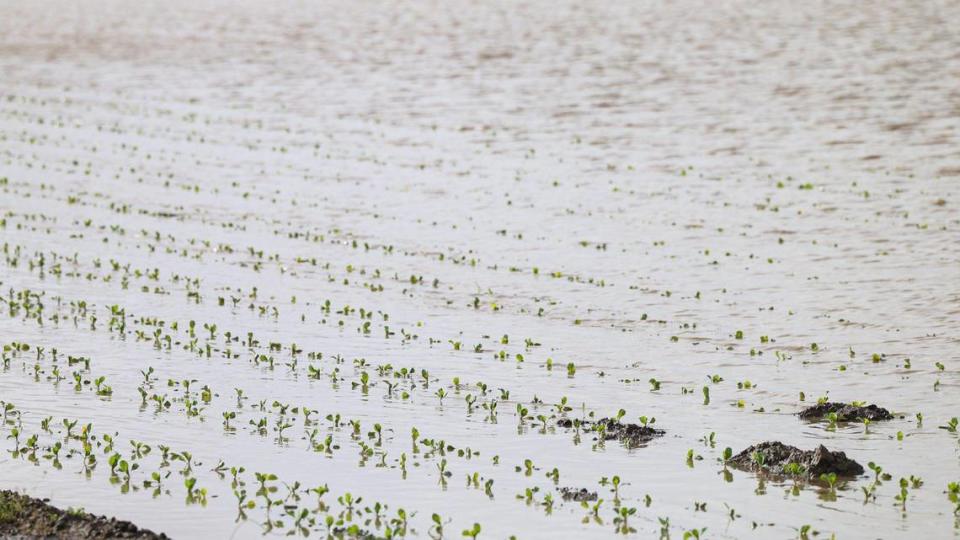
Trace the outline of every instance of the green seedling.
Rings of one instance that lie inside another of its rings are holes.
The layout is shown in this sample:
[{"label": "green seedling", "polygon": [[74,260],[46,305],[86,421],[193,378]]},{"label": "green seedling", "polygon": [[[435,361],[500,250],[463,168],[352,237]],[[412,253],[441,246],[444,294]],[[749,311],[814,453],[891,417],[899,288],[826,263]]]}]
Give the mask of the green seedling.
[{"label": "green seedling", "polygon": [[828,484],[829,488],[831,492],[835,492],[835,486],[837,481],[837,477],[836,473],[831,472],[829,473],[822,473],[819,477],[820,480]]},{"label": "green seedling", "polygon": [[463,530],[462,532],[462,536],[470,538],[475,540],[479,535],[481,531],[481,527],[479,523],[474,523],[472,528]]}]

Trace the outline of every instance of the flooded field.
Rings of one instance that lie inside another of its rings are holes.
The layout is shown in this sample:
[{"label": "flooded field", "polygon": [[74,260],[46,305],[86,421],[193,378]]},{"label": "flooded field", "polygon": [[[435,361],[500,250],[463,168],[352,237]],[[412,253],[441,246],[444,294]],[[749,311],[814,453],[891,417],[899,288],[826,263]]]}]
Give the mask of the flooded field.
[{"label": "flooded field", "polygon": [[468,538],[956,538],[960,536],[960,8],[956,2],[436,2],[0,0],[0,409],[0,488],[49,499],[55,505],[123,519],[173,538],[258,538],[264,536]]}]

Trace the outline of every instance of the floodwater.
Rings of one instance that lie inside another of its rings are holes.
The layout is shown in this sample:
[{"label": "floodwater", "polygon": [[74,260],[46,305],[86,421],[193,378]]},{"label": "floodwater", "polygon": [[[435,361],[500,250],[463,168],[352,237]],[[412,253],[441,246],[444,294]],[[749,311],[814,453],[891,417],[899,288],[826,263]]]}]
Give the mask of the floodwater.
[{"label": "floodwater", "polygon": [[[3,244],[0,397],[4,406],[0,486],[130,521],[177,538],[360,534],[459,538],[477,522],[481,538],[682,537],[696,529],[702,538],[907,538],[960,537],[954,482],[960,482],[960,443],[949,419],[960,415],[960,4],[954,2],[550,2],[48,1],[0,0],[0,236]],[[830,486],[725,469],[721,457],[769,439],[811,450],[821,444],[883,469]],[[651,416],[666,434],[637,449],[557,426],[559,419],[614,416],[622,408],[625,423]],[[824,397],[886,406],[896,418],[868,425],[801,421],[794,413]],[[562,500],[561,487],[586,488],[604,501],[597,507]]]}]

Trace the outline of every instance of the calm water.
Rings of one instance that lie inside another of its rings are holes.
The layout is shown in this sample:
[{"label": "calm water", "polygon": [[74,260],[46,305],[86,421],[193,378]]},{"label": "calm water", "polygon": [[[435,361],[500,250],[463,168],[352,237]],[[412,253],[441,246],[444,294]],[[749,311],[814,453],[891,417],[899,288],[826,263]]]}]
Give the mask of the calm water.
[{"label": "calm water", "polygon": [[[292,533],[319,536],[352,524],[379,536],[405,525],[408,537],[456,537],[479,522],[482,538],[654,537],[705,528],[705,538],[796,538],[803,527],[840,538],[958,537],[960,529],[947,483],[960,481],[960,445],[948,422],[960,413],[960,54],[960,5],[954,2],[807,3],[769,2],[353,2],[1,2],[0,15],[0,236],[3,243],[0,400],[15,407],[4,418],[0,486],[129,520],[177,538],[251,538]],[[892,476],[876,484],[873,472],[837,485],[776,480],[724,469],[718,458],[767,439],[811,449],[822,444]],[[560,417],[613,416],[622,408],[627,422],[653,416],[666,436],[633,450],[555,425]],[[876,403],[897,413],[893,421],[835,426],[802,422],[793,414],[821,398]],[[596,510],[561,500],[559,487],[587,488],[604,500]],[[274,473],[277,491],[259,495],[256,473]],[[82,426],[88,424],[95,463],[85,458]],[[110,472],[113,453],[137,470]],[[241,518],[236,491],[255,503]]]}]

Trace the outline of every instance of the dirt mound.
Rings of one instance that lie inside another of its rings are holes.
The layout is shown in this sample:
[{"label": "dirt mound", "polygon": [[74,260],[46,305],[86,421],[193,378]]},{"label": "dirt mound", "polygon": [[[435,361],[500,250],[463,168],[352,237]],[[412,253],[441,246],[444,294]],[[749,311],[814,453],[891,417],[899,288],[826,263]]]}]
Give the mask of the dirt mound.
[{"label": "dirt mound", "polygon": [[[594,422],[590,421],[582,421],[580,425],[584,431],[592,431],[602,435],[604,440],[618,440],[626,446],[632,448],[643,445],[656,438],[664,435],[665,431],[642,425],[620,422],[610,418],[603,418]],[[569,419],[562,419],[558,421],[558,426],[565,428],[574,428],[574,422]]]},{"label": "dirt mound", "polygon": [[775,475],[792,476],[799,476],[816,479],[823,473],[833,473],[842,477],[852,477],[863,473],[864,469],[859,463],[846,457],[845,453],[838,451],[831,451],[822,445],[811,451],[807,451],[775,441],[768,441],[749,447],[726,461],[726,464],[738,469]]},{"label": "dirt mound", "polygon": [[591,501],[596,501],[598,498],[598,493],[589,491],[585,488],[574,488],[564,487],[559,489],[563,500],[568,501],[582,502]]},{"label": "dirt mound", "polygon": [[893,415],[886,409],[873,404],[866,406],[861,406],[837,402],[827,402],[806,408],[798,414],[801,419],[814,420],[826,418],[829,413],[836,413],[837,417],[837,421],[844,422],[859,421],[866,419],[871,421],[892,419]]},{"label": "dirt mound", "polygon": [[132,523],[76,511],[64,511],[54,507],[41,500],[33,498],[10,491],[0,491],[0,537],[6,538],[85,539],[118,539],[169,540],[167,536],[140,529]]}]

